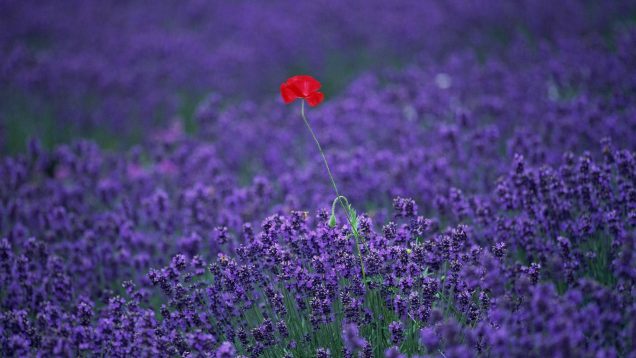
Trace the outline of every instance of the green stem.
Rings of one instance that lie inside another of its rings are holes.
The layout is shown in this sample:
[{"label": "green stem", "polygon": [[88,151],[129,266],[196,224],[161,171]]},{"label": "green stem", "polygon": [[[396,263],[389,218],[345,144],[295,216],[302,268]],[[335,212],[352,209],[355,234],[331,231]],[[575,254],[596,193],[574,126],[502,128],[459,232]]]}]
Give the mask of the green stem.
[{"label": "green stem", "polygon": [[[340,203],[340,204],[347,213],[349,213],[350,204],[345,196],[340,196],[336,197],[332,203],[331,214],[333,216],[335,216],[335,205],[336,203]],[[341,201],[344,200],[344,203]]]},{"label": "green stem", "polygon": [[[333,188],[337,196],[333,203],[337,200],[340,205],[346,213],[346,217],[355,239],[356,251],[357,249],[360,261],[363,280],[366,278],[365,273],[364,265],[361,252],[359,245],[359,235],[356,228],[352,223],[350,218],[348,209],[345,205],[343,201],[345,197],[341,196],[338,189],[327,161],[326,157],[322,148],[310,124],[306,117],[304,109],[304,99],[301,102],[301,116],[305,124],[318,148],[325,166]],[[334,212],[334,206],[332,203],[332,215]]]}]

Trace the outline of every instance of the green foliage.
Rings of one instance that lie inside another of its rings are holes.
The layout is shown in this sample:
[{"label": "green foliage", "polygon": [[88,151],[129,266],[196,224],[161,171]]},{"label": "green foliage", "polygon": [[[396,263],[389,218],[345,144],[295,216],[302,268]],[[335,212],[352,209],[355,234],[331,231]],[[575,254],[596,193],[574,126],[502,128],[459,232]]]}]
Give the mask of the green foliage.
[{"label": "green foliage", "polygon": [[43,99],[12,89],[0,88],[0,154],[15,154],[25,152],[29,139],[36,138],[40,140],[45,149],[51,149],[62,143],[67,143],[80,138],[89,138],[93,140],[102,148],[108,150],[117,150],[122,149],[131,144],[140,142],[143,134],[142,130],[131,125],[125,133],[112,129],[75,123],[60,120],[54,109],[53,104]]},{"label": "green foliage", "polygon": [[[289,332],[289,337],[282,339],[280,343],[266,349],[261,357],[280,358],[286,353],[290,353],[295,357],[311,357],[315,355],[316,349],[322,347],[330,349],[333,357],[341,357],[344,346],[341,335],[344,319],[344,313],[342,303],[337,300],[332,303],[333,319],[330,323],[321,324],[317,327],[311,327],[308,310],[300,310],[290,294],[286,292],[284,300],[288,313],[283,317],[277,317],[270,305],[263,309],[251,308],[241,317],[242,323],[251,329],[256,327],[263,322],[265,312],[275,323],[277,319],[282,319],[286,322]],[[392,309],[386,304],[385,297],[378,289],[371,289],[366,293],[364,306],[372,312],[373,318],[370,323],[360,326],[360,333],[373,347],[375,356],[382,356],[385,350],[392,346],[390,339],[389,324],[400,319]],[[418,342],[420,329],[425,323],[414,319],[409,319],[405,324],[404,328],[405,338],[400,347],[401,352],[407,354],[421,354],[425,352]],[[250,353],[236,340],[236,345],[238,352],[245,355]],[[294,340],[297,344],[295,348],[291,349],[287,345]],[[369,280],[382,280],[381,276],[375,276]]]},{"label": "green foliage", "polygon": [[346,197],[340,195],[334,199],[332,203],[331,214],[329,224],[332,228],[336,226],[336,221],[335,208],[337,203],[341,205],[345,212],[348,222],[351,226],[351,228],[355,235],[357,235],[358,225],[358,218],[356,210],[351,205]]},{"label": "green foliage", "polygon": [[612,272],[611,265],[612,260],[611,253],[611,236],[604,233],[597,233],[581,244],[580,248],[583,252],[586,258],[583,266],[584,268],[583,275],[592,278],[598,282],[609,287],[613,287],[616,285],[617,281]]}]

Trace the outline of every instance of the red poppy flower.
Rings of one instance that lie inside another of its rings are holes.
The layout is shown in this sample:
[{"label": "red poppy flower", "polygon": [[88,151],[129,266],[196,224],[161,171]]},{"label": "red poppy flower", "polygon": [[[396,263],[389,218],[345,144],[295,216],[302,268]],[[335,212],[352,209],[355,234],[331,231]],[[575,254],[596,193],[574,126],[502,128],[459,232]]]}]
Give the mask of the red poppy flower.
[{"label": "red poppy flower", "polygon": [[281,84],[281,96],[286,104],[290,103],[299,98],[307,101],[310,106],[316,106],[324,100],[324,94],[318,91],[321,86],[320,82],[313,77],[308,75],[297,75],[299,76],[294,76],[288,79],[285,83]]}]

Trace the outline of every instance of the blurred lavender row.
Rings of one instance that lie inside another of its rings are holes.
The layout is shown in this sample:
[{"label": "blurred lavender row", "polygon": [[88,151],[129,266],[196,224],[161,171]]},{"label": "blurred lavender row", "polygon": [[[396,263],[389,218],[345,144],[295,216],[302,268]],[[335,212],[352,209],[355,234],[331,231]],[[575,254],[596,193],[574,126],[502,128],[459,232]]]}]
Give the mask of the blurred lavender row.
[{"label": "blurred lavender row", "polygon": [[518,35],[548,39],[611,31],[617,19],[629,19],[636,7],[628,1],[608,1],[601,4],[585,1],[450,1],[349,1],[325,0],[306,2],[279,0],[263,2],[249,1],[216,2],[212,1],[84,1],[46,2],[5,0],[0,3],[0,87],[8,102],[27,101],[39,116],[52,113],[58,122],[77,127],[80,132],[98,129],[121,133],[137,131],[188,108],[204,93],[212,91],[248,98],[267,96],[274,93],[282,78],[294,71],[311,71],[315,75],[330,75],[335,83],[350,75],[338,63],[343,61],[355,70],[365,63],[376,66],[408,62],[419,53],[434,58],[452,53],[458,48],[497,49]]}]

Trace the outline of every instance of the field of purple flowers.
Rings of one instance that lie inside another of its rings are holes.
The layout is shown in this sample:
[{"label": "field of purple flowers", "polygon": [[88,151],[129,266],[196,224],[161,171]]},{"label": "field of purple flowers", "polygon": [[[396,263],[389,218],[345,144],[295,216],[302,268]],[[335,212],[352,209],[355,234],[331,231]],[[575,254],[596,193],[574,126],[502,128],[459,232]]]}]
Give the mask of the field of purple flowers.
[{"label": "field of purple flowers", "polygon": [[[519,357],[636,357],[636,7],[632,1],[519,0],[317,1],[71,1],[47,2],[0,0],[0,357]],[[300,102],[284,106],[278,92],[281,82],[298,73],[310,73],[322,81],[327,100],[305,112],[321,142],[340,190],[359,212],[354,226],[337,207],[336,226],[330,218],[334,195],[320,155],[299,116]]]}]

